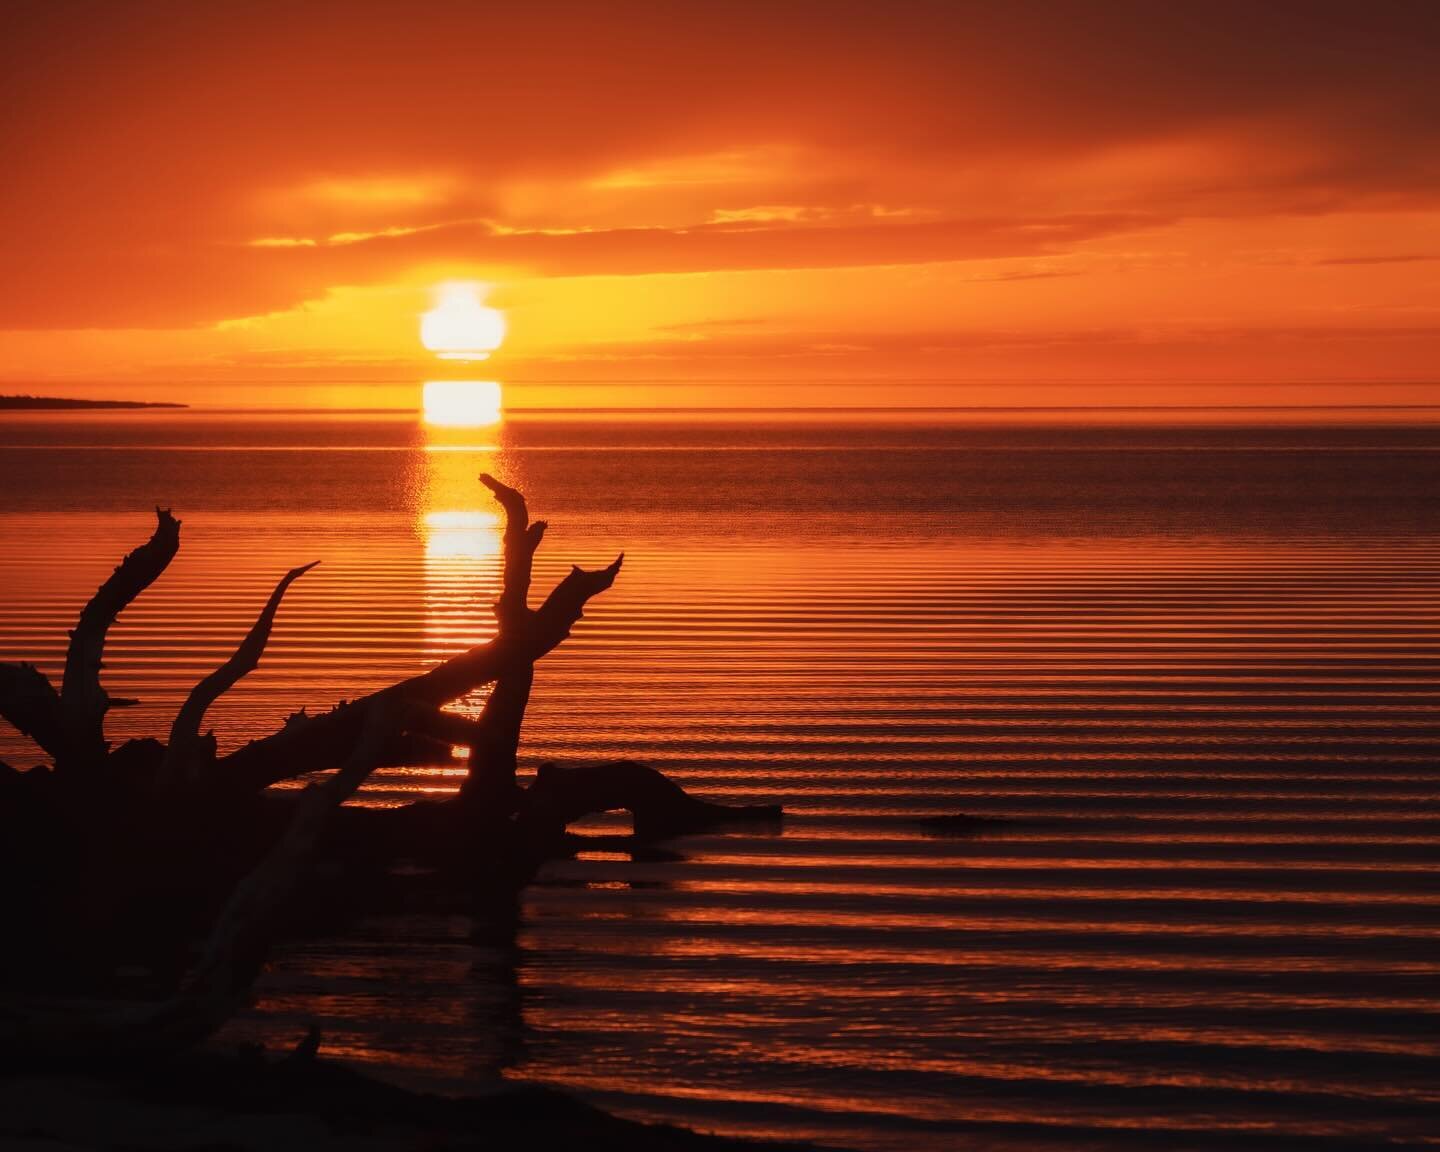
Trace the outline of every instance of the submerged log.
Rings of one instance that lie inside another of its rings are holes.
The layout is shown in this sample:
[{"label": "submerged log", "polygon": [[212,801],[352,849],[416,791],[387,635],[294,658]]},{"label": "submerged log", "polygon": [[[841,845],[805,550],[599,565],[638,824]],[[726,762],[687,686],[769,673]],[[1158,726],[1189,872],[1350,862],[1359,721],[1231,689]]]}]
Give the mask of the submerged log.
[{"label": "submerged log", "polygon": [[[775,819],[778,807],[727,807],[694,798],[659,772],[632,761],[576,767],[544,766],[528,789],[517,784],[518,749],[536,662],[565,640],[591,600],[614,584],[624,556],[596,572],[573,568],[535,609],[528,604],[534,559],[547,526],[530,520],[522,493],[487,475],[480,478],[506,512],[497,635],[439,665],[322,714],[293,716],[280,729],[221,756],[202,727],[209,707],[260,663],[287,588],[314,564],[286,572],[231,657],[192,688],[171,724],[168,742],[131,740],[112,750],[104,735],[105,714],[120,702],[106,695],[100,680],[106,636],[117,615],[161,574],[179,549],[179,520],[159,509],[152,539],[130,553],[85,607],[71,638],[61,690],[30,664],[0,665],[0,715],[51,757],[55,770],[0,771],[0,893],[9,897],[13,946],[0,953],[0,977],[26,993],[0,1008],[0,1059],[62,1066],[113,1057],[160,1059],[202,1040],[243,1004],[275,938],[324,907],[362,907],[384,887],[396,859],[428,859],[473,909],[503,917],[545,858],[568,851],[566,827],[593,812],[628,810],[638,840],[655,840],[738,820]],[[376,766],[401,756],[455,745],[469,749],[468,772],[455,799],[381,811],[341,807]],[[33,994],[45,981],[106,980],[115,969],[138,963],[152,972],[160,990],[138,1004],[41,1005]],[[445,705],[487,682],[494,686],[477,720],[443,710]],[[339,769],[301,791],[273,792],[272,785],[328,769]],[[325,860],[324,900],[296,907],[317,882]]]},{"label": "submerged log", "polygon": [[770,822],[781,818],[781,807],[774,805],[728,806],[695,798],[659,771],[634,761],[625,760],[601,765],[568,767],[547,763],[539,768],[534,785],[524,793],[521,814],[522,825],[538,834],[560,831],[588,815],[612,811],[630,811],[636,837],[647,842],[736,823]]}]

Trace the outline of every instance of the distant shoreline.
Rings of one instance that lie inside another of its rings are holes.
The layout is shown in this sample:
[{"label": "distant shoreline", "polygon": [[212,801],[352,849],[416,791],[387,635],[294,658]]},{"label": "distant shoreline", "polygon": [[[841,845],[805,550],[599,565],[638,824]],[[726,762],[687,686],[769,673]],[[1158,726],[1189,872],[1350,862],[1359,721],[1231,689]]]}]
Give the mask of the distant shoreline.
[{"label": "distant shoreline", "polygon": [[171,402],[153,402],[118,400],[93,400],[66,398],[42,397],[26,395],[0,395],[0,410],[124,409],[179,409],[188,408],[187,404]]}]

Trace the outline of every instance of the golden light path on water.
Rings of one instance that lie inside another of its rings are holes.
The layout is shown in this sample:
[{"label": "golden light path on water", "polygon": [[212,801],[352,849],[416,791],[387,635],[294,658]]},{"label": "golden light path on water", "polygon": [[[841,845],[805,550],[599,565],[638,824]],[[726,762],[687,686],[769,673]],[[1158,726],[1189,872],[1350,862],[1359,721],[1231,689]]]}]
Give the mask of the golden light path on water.
[{"label": "golden light path on water", "polygon": [[[499,437],[503,416],[501,385],[497,382],[435,381],[423,385],[423,475],[417,527],[423,541],[426,625],[430,649],[442,658],[459,648],[481,643],[495,633],[494,601],[499,594],[503,522],[477,481],[480,473],[501,471]],[[488,691],[485,687],[450,706],[453,711],[476,715]]]},{"label": "golden light path on water", "polygon": [[[477,620],[473,595],[455,589],[481,589],[497,582],[502,525],[495,511],[476,507],[478,474],[495,471],[497,446],[483,439],[485,433],[495,434],[503,418],[503,392],[499,381],[451,380],[426,381],[421,388],[421,412],[425,433],[422,489],[417,528],[423,540],[428,629],[444,648],[459,639],[471,645],[493,634],[493,620]],[[502,312],[483,304],[484,285],[460,280],[436,286],[434,307],[421,317],[420,334],[422,345],[443,359],[472,361],[484,359],[503,342],[507,326]],[[466,701],[452,707],[466,711]]]}]

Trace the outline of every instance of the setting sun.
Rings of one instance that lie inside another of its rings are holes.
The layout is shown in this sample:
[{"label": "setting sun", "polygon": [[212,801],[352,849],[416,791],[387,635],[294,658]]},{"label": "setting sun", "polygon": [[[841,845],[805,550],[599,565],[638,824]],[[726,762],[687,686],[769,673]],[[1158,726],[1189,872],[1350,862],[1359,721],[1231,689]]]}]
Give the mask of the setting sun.
[{"label": "setting sun", "polygon": [[463,427],[479,427],[498,423],[502,415],[502,397],[500,383],[492,381],[435,381],[424,383],[422,397],[424,418],[427,423],[433,425]]},{"label": "setting sun", "polygon": [[437,306],[421,316],[421,339],[424,346],[444,359],[471,360],[485,359],[502,343],[505,333],[504,313],[483,304],[481,300],[482,286],[472,282],[451,282],[437,288]]}]

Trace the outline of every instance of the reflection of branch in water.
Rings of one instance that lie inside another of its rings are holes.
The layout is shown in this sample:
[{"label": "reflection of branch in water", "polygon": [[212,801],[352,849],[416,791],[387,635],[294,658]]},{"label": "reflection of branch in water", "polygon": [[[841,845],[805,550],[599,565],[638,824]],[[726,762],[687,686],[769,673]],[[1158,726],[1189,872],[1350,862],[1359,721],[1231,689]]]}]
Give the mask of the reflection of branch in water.
[{"label": "reflection of branch in water", "polygon": [[473,957],[471,962],[467,1019],[473,1036],[489,1037],[493,1051],[489,1069],[497,1073],[520,1066],[526,1057],[526,1039],[522,985],[519,976],[521,957],[518,941],[517,925],[508,925],[509,931],[482,919],[477,921],[472,935]]}]

